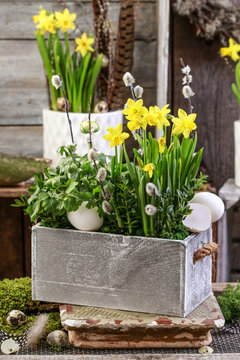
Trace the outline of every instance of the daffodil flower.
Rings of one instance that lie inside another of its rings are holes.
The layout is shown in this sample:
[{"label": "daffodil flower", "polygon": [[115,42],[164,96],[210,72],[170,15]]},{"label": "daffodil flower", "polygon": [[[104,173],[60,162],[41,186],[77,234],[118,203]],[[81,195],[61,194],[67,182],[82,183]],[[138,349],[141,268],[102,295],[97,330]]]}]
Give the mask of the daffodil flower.
[{"label": "daffodil flower", "polygon": [[158,141],[159,145],[159,152],[162,153],[163,153],[165,149],[166,139],[163,137],[161,137],[161,139],[160,137]]},{"label": "daffodil flower", "polygon": [[69,29],[75,30],[76,26],[75,27],[74,21],[76,18],[76,13],[74,13],[70,14],[68,9],[66,7],[61,14],[61,12],[57,12],[55,13],[56,21],[56,27],[61,28],[62,32],[67,32],[68,28]]},{"label": "daffodil flower", "polygon": [[37,23],[36,28],[40,30],[40,34],[42,35],[46,33],[45,32],[53,33],[53,35],[56,31],[56,21],[54,15],[49,13],[44,9],[41,7],[38,15],[34,15],[33,18],[34,23]]},{"label": "daffodil flower", "polygon": [[142,167],[143,171],[150,173],[149,174],[150,179],[153,175],[153,171],[155,168],[154,164],[150,163],[148,164],[146,164],[143,168]]},{"label": "daffodil flower", "polygon": [[87,53],[89,51],[93,52],[94,50],[91,46],[94,42],[94,38],[90,37],[87,37],[87,34],[84,32],[81,37],[82,38],[76,38],[75,41],[77,45],[75,51],[80,51],[82,57],[84,57]]},{"label": "daffodil flower", "polygon": [[168,109],[168,104],[161,109],[157,106],[150,106],[149,110],[149,114],[147,118],[148,124],[151,126],[157,126],[158,130],[161,130],[164,125],[166,126],[170,126],[170,123],[166,117],[167,114],[172,110]]},{"label": "daffodil flower", "polygon": [[220,53],[222,57],[228,56],[232,58],[232,60],[236,62],[237,61],[240,59],[240,57],[238,53],[240,50],[240,44],[236,43],[233,38],[230,38],[229,41],[229,46],[227,47],[223,47],[220,49]]},{"label": "daffodil flower", "polygon": [[137,121],[141,122],[142,121],[141,118],[142,117],[146,114],[148,110],[147,109],[144,105],[143,107],[143,101],[144,100],[140,99],[135,102],[134,100],[130,99],[128,99],[127,104],[127,108],[126,108],[121,112],[127,117],[125,118],[131,121]]},{"label": "daffodil flower", "polygon": [[129,134],[125,132],[122,132],[122,124],[118,124],[114,129],[110,127],[107,128],[107,130],[109,134],[103,136],[104,139],[108,141],[110,141],[110,147],[117,146],[123,143],[129,136]]},{"label": "daffodil flower", "polygon": [[188,115],[187,114],[184,110],[180,109],[178,111],[178,118],[176,117],[172,119],[172,123],[173,122],[175,126],[172,132],[173,135],[177,135],[182,134],[186,138],[188,138],[192,130],[195,130],[197,127],[194,121],[195,121],[197,115],[193,113]]}]

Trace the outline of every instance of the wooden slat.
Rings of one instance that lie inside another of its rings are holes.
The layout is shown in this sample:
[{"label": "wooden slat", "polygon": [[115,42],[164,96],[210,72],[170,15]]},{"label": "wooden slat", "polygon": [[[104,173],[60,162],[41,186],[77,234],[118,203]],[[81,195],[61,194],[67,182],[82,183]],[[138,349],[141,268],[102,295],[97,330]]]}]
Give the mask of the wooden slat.
[{"label": "wooden slat", "polygon": [[24,186],[10,187],[0,187],[0,198],[14,198],[19,196],[19,193],[24,196],[27,195],[27,192],[29,185],[22,185]]},{"label": "wooden slat", "polygon": [[10,205],[14,203],[14,199],[0,198],[0,215],[1,219],[0,226],[0,279],[8,278],[12,279],[16,277],[21,277],[24,275],[23,270],[23,253],[22,230],[22,220],[21,209],[12,207]]},{"label": "wooden slat", "polygon": [[[19,360],[74,360],[78,359],[85,360],[143,360],[204,360],[236,360],[240,358],[240,353],[228,354],[209,354],[205,355],[199,354],[190,354],[192,353],[184,354],[157,354],[152,353],[150,354],[144,353],[132,354],[128,354],[124,351],[119,354],[107,354],[101,355],[97,354],[91,355],[45,355],[14,355],[14,359]],[[2,355],[0,360],[9,360],[9,355]]]},{"label": "wooden slat", "polygon": [[23,126],[25,127],[17,126],[12,126],[8,127],[2,126],[0,129],[0,152],[3,152],[11,154],[32,155],[30,156],[42,157],[43,152],[42,151],[43,145],[42,130],[42,126]]},{"label": "wooden slat", "polygon": [[[33,15],[37,14],[40,5],[39,1],[0,1],[0,39],[35,39],[34,30],[35,32],[35,25],[32,20]],[[71,12],[77,13],[77,18],[76,23],[80,31],[93,32],[93,18],[92,5],[91,1],[69,1],[65,2],[47,1],[40,2],[42,7],[51,12],[58,11],[62,11],[65,3]],[[135,36],[138,39],[144,39],[148,41],[153,38],[156,38],[156,20],[155,13],[156,5],[155,1],[141,1],[140,5],[138,9],[136,25]],[[110,1],[109,14],[112,25],[113,35],[116,36],[119,7],[119,1]],[[74,32],[71,36],[75,38]],[[152,21],[148,21],[151,17]]]},{"label": "wooden slat", "polygon": [[[43,108],[48,106],[47,97],[46,82],[41,58],[38,51],[37,46],[35,41],[0,40],[1,51],[0,56],[0,69],[5,69],[1,73],[1,81],[4,85],[0,90],[0,125],[36,125],[42,123],[41,113]],[[156,54],[156,40],[149,43],[141,41],[136,41],[134,54],[135,60],[135,65],[132,71],[136,77],[139,84],[146,88],[155,88],[155,78],[156,64],[155,60]]]},{"label": "wooden slat", "polygon": [[182,88],[182,77],[179,59],[182,57],[186,64],[190,65],[192,69],[193,80],[192,87],[196,94],[193,98],[194,111],[198,113],[196,121],[198,128],[198,148],[204,146],[204,152],[203,159],[207,169],[213,179],[215,187],[219,188],[228,178],[233,177],[233,121],[239,118],[239,110],[237,102],[232,94],[231,85],[234,79],[234,75],[221,58],[219,54],[220,42],[216,41],[207,44],[203,39],[200,39],[195,36],[195,28],[189,24],[188,19],[182,18],[174,14],[174,84],[174,105],[175,113],[178,107],[186,109],[188,108],[186,100],[183,99],[181,88]]}]

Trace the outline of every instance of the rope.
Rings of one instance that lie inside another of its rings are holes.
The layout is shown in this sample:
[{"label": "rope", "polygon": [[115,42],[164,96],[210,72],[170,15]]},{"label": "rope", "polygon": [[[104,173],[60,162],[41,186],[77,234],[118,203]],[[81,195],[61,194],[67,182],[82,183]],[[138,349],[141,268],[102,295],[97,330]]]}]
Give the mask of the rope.
[{"label": "rope", "polygon": [[206,256],[212,255],[218,251],[219,249],[219,245],[217,243],[213,242],[207,244],[200,249],[199,249],[194,253],[193,258],[193,262],[194,264],[198,261],[202,259]]}]

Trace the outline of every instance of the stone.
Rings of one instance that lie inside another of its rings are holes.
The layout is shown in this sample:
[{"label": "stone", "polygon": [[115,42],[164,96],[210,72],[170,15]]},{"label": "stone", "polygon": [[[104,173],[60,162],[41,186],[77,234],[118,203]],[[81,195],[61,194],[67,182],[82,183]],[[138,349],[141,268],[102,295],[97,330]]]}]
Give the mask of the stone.
[{"label": "stone", "polygon": [[221,328],[224,324],[224,319],[216,299],[213,295],[210,295],[202,304],[185,318],[164,316],[154,314],[140,313],[116,310],[84,306],[64,305],[60,305],[60,314],[62,325],[69,333],[69,341],[73,346],[81,348],[150,348],[154,347],[181,348],[188,348],[206,346],[210,344],[212,340],[210,330],[214,328]]}]

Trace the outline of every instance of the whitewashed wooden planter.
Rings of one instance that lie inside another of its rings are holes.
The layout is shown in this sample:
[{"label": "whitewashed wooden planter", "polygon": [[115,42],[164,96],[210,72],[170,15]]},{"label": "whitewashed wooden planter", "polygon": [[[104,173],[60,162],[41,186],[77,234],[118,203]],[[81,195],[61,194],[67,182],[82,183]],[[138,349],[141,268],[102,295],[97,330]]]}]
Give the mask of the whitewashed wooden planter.
[{"label": "whitewashed wooden planter", "polygon": [[[67,117],[65,112],[61,112],[44,109],[43,112],[43,154],[44,158],[52,159],[52,166],[56,166],[61,157],[57,152],[57,149],[61,146],[71,145],[71,137]],[[91,120],[99,122],[100,129],[97,133],[93,134],[93,140],[94,146],[99,152],[103,152],[107,155],[115,155],[115,148],[110,148],[108,142],[101,137],[107,133],[107,127],[109,126],[113,128],[118,124],[123,122],[123,116],[121,110],[103,113],[95,113],[91,114]],[[88,114],[84,113],[69,113],[70,117],[74,136],[74,140],[77,145],[77,153],[82,156],[88,152],[87,135],[80,132],[80,126],[81,122],[88,119]]]},{"label": "whitewashed wooden planter", "polygon": [[236,120],[235,122],[234,120],[234,168],[235,176],[234,174],[235,180],[235,182],[236,186],[240,187],[240,120]]},{"label": "whitewashed wooden planter", "polygon": [[74,230],[45,228],[37,225],[32,228],[32,295],[34,300],[50,301],[68,304],[85,305],[177,316],[185,316],[193,310],[211,294],[211,277],[212,263],[210,255],[193,264],[193,255],[196,250],[212,239],[211,230],[190,236],[183,241],[140,237],[134,237],[93,232],[86,232]]}]

